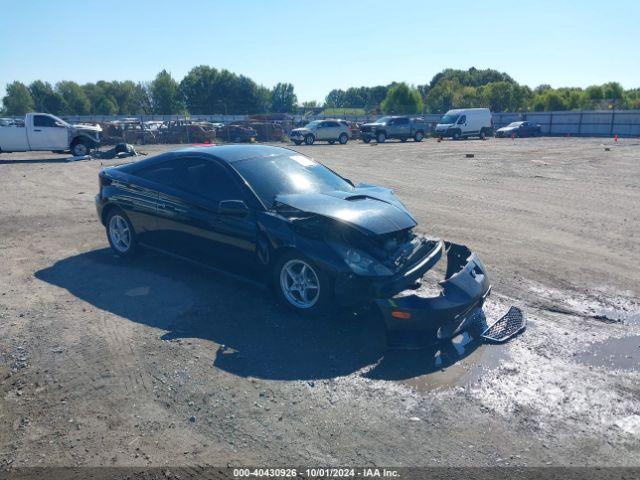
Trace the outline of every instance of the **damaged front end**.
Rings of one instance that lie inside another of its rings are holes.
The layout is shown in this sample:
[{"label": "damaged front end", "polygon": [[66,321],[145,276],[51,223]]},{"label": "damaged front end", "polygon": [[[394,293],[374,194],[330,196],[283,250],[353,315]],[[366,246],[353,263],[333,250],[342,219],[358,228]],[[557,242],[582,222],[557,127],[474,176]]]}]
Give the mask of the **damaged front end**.
[{"label": "damaged front end", "polygon": [[440,290],[433,296],[423,296],[416,292],[405,291],[388,298],[382,297],[375,300],[385,322],[388,346],[392,348],[418,348],[431,345],[445,339],[451,339],[463,331],[468,331],[474,336],[481,337],[486,341],[503,342],[525,329],[525,321],[521,311],[513,306],[508,313],[497,321],[487,325],[482,306],[491,291],[491,284],[485,268],[479,258],[464,245],[439,241],[440,255],[431,259],[430,268],[435,266],[442,257],[446,256],[446,270],[443,280],[436,283]]}]

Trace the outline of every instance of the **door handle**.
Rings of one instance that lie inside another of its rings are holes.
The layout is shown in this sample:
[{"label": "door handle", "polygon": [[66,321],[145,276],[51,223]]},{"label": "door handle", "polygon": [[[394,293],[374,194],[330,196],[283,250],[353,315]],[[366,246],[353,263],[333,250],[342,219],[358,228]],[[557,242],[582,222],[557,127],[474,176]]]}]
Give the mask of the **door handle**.
[{"label": "door handle", "polygon": [[43,130],[39,129],[34,129],[34,132],[40,132]]},{"label": "door handle", "polygon": [[162,203],[158,203],[157,206],[160,209],[177,213],[184,213],[188,210],[181,208],[177,207],[173,205],[164,204]]}]

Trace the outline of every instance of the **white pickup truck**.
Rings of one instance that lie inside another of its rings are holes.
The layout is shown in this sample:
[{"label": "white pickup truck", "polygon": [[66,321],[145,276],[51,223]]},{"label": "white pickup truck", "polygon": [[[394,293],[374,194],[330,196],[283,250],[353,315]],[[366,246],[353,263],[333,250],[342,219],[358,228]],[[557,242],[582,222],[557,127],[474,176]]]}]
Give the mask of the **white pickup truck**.
[{"label": "white pickup truck", "polygon": [[53,115],[42,113],[29,113],[24,117],[24,122],[18,121],[0,123],[0,153],[7,152],[38,151],[52,151],[56,153],[62,153],[70,151],[74,156],[82,156],[87,154],[100,143],[100,134],[102,130],[99,126],[79,125],[72,125]]}]

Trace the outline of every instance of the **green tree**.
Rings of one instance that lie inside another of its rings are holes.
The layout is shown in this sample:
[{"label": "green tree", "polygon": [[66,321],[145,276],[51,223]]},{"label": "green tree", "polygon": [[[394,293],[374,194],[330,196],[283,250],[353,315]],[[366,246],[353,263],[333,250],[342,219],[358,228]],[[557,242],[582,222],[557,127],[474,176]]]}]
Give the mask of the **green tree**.
[{"label": "green tree", "polygon": [[384,113],[401,113],[408,114],[421,113],[423,105],[421,96],[417,89],[409,87],[405,82],[399,83],[389,89],[387,95],[381,104],[381,108]]},{"label": "green tree", "polygon": [[91,108],[91,104],[84,91],[76,82],[70,81],[61,81],[56,84],[55,90],[64,100],[64,110],[60,113],[64,114],[79,115],[86,115],[90,113]]},{"label": "green tree", "polygon": [[53,89],[50,83],[39,80],[36,80],[29,85],[29,90],[34,101],[34,110],[38,112],[43,112],[55,115],[61,114],[67,110],[67,106],[63,97]]},{"label": "green tree", "polygon": [[562,97],[559,93],[553,90],[546,90],[542,94],[542,102],[545,111],[558,111],[567,110],[567,106]]},{"label": "green tree", "polygon": [[453,107],[456,99],[456,93],[462,88],[460,84],[457,80],[446,79],[438,82],[434,87],[430,88],[425,100],[428,112],[433,113],[444,113]]},{"label": "green tree", "polygon": [[609,82],[602,85],[604,100],[607,101],[611,101],[617,106],[621,106],[624,96],[624,90],[622,86],[617,82]]},{"label": "green tree", "polygon": [[202,64],[190,70],[180,83],[180,92],[190,113],[197,114],[225,113],[234,114],[245,114],[259,112],[264,112],[270,109],[271,99],[271,92],[263,86],[258,85],[248,77],[241,75],[237,75],[227,70],[219,70]]},{"label": "green tree", "polygon": [[109,97],[104,97],[99,99],[97,104],[93,107],[93,113],[100,115],[114,115],[118,114],[118,107],[114,101]]},{"label": "green tree", "polygon": [[35,107],[34,101],[29,90],[22,82],[15,81],[7,85],[6,90],[6,94],[3,98],[2,102],[4,106],[5,115],[25,115],[26,113],[34,111]]},{"label": "green tree", "polygon": [[485,101],[485,104],[494,112],[503,112],[512,110],[511,106],[512,104],[512,84],[504,81],[497,82],[492,82],[487,84],[482,87],[482,96]]},{"label": "green tree", "polygon": [[182,112],[183,108],[180,97],[179,85],[173,78],[169,72],[162,70],[151,83],[149,87],[152,109],[154,113],[164,115],[176,114]]},{"label": "green tree", "polygon": [[289,113],[294,112],[297,102],[297,98],[295,94],[293,85],[289,83],[279,83],[272,89],[271,96],[271,110],[276,113]]}]

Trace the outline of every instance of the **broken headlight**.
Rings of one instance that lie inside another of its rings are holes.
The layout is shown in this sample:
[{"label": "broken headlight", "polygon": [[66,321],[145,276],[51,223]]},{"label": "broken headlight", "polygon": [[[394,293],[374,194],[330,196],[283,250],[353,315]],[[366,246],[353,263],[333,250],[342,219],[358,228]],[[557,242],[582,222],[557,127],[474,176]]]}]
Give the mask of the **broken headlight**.
[{"label": "broken headlight", "polygon": [[366,276],[381,276],[392,275],[393,273],[389,268],[379,262],[363,251],[350,247],[336,243],[331,242],[330,244],[341,256],[349,268],[356,274]]}]

